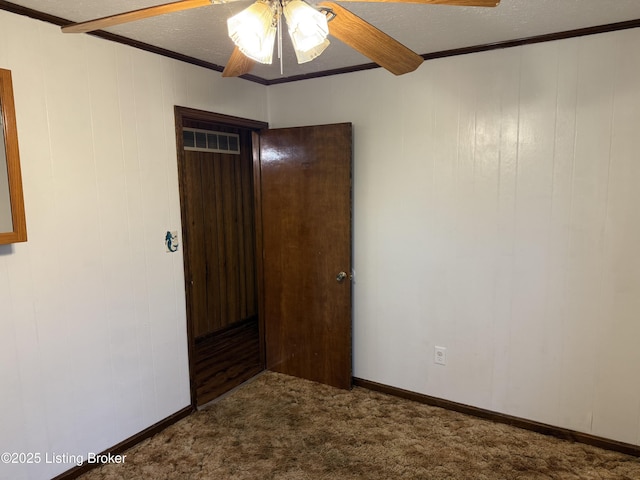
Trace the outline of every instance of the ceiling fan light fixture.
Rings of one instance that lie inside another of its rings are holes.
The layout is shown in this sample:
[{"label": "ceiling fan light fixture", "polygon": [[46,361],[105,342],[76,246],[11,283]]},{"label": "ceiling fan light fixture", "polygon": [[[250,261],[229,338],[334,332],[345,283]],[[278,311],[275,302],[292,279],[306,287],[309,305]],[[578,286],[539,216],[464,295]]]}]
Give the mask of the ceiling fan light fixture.
[{"label": "ceiling fan light fixture", "polygon": [[228,30],[229,37],[244,55],[260,63],[267,64],[271,64],[272,62],[276,33],[277,17],[277,10],[272,9],[272,3],[267,1],[259,0],[244,10],[227,20]]},{"label": "ceiling fan light fixture", "polygon": [[310,52],[318,52],[309,59],[309,60],[318,56],[325,49],[328,44],[327,37],[329,32],[327,19],[325,15],[302,0],[291,0],[283,4],[283,11],[296,54]]}]

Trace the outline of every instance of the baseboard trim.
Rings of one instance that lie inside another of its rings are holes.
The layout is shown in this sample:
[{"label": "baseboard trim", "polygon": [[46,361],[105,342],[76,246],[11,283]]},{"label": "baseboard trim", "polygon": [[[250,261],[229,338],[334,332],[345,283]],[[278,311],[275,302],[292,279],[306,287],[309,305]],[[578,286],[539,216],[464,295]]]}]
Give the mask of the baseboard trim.
[{"label": "baseboard trim", "polygon": [[[122,453],[130,448],[170,426],[194,412],[194,408],[189,405],[166,418],[110,448],[100,453],[106,455],[110,453],[114,455]],[[68,480],[75,479],[81,475],[95,468],[101,466],[101,464],[89,464],[85,462],[81,465],[66,471],[51,480]]]},{"label": "baseboard trim", "polygon": [[542,423],[463,404],[402,389],[354,377],[352,385],[375,391],[442,408],[512,426],[574,442],[586,444],[629,455],[640,457],[640,446],[635,445],[575,431]]}]

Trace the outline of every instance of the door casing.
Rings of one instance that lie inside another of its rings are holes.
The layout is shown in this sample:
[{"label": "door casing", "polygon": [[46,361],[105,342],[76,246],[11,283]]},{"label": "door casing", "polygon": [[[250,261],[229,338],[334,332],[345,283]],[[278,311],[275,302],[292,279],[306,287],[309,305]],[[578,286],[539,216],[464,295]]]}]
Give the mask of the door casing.
[{"label": "door casing", "polygon": [[[177,157],[179,179],[180,197],[184,198],[183,184],[185,159],[183,139],[183,129],[187,121],[197,121],[227,127],[236,127],[256,132],[268,128],[268,123],[243,118],[230,116],[179,106],[174,106]],[[198,405],[197,398],[195,375],[196,368],[195,363],[195,343],[196,337],[192,309],[191,289],[189,287],[189,266],[185,260],[185,295],[186,301],[188,349],[191,405],[194,409]],[[184,221],[186,217],[185,206],[181,203],[182,225],[183,225],[182,238],[183,252],[185,256],[188,254],[189,236],[188,224]],[[260,350],[260,358],[262,365],[265,365],[264,321],[259,312]],[[258,259],[256,269],[259,275],[259,261]],[[256,230],[256,239],[261,235]],[[254,182],[256,167],[254,163]],[[260,289],[257,298],[261,297]],[[255,188],[254,190],[254,206],[255,204]],[[257,222],[256,229],[260,226]]]}]

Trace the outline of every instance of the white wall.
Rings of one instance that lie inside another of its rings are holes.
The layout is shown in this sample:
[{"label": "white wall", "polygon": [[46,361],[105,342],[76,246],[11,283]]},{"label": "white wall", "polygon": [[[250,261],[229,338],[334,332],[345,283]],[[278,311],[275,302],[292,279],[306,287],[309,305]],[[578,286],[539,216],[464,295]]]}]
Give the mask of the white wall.
[{"label": "white wall", "polygon": [[[640,120],[640,29],[425,62],[417,72],[399,78],[378,70],[269,87],[269,119],[271,127],[353,121],[355,142],[354,244],[354,370],[357,377],[625,442],[640,444],[640,260],[640,152],[637,145]],[[434,345],[447,347],[448,363],[445,367],[433,363]]]},{"label": "white wall", "polygon": [[69,464],[44,464],[45,454],[85,455],[110,447],[190,404],[189,394],[182,254],[165,254],[164,237],[167,230],[181,230],[177,176],[173,108],[175,104],[261,120],[266,120],[265,87],[236,79],[221,79],[221,74],[85,35],[62,35],[57,27],[0,11],[0,67],[12,70],[17,117],[29,242],[0,248],[0,452],[41,452],[44,461],[37,465],[0,465],[0,479],[47,479],[74,466]]}]

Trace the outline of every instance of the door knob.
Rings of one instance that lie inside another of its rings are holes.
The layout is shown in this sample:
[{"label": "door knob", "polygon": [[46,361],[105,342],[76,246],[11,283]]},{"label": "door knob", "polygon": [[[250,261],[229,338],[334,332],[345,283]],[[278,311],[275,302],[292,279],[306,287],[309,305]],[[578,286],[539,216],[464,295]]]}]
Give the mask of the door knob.
[{"label": "door knob", "polygon": [[336,278],[337,282],[341,283],[347,276],[346,272],[343,271],[343,272],[338,273],[337,277]]}]

